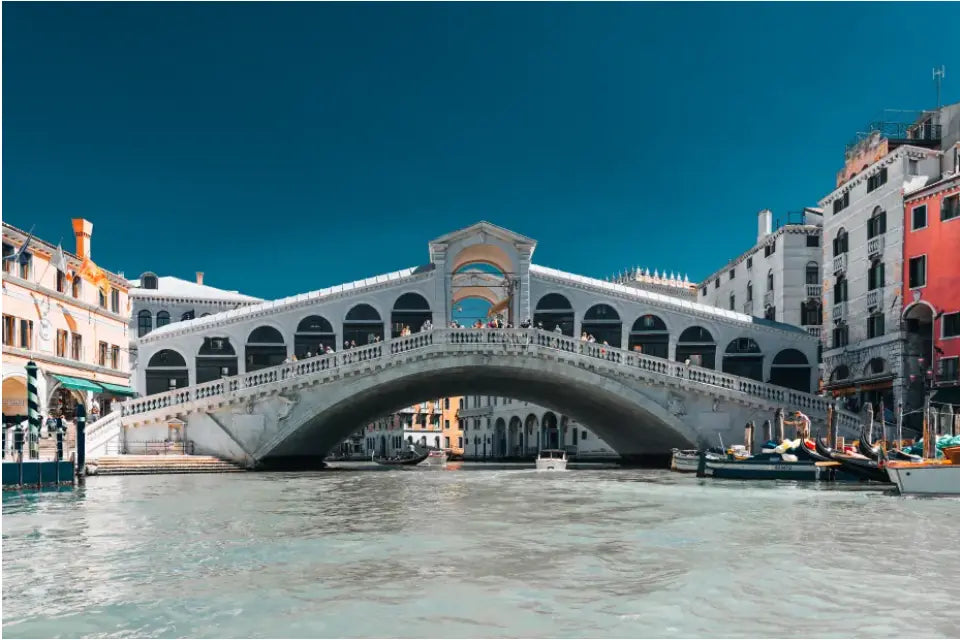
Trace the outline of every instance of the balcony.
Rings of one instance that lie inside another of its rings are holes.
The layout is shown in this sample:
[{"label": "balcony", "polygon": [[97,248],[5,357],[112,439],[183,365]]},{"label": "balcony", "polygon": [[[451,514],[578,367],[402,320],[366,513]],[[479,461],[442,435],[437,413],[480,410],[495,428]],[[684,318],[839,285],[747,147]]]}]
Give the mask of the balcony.
[{"label": "balcony", "polygon": [[749,300],[743,303],[743,313],[749,315],[754,315],[754,300]]},{"label": "balcony", "polygon": [[833,305],[832,314],[833,323],[838,324],[846,321],[848,316],[847,303],[848,302],[844,301]]},{"label": "balcony", "polygon": [[868,239],[867,248],[868,257],[880,256],[883,252],[885,244],[884,241],[884,235],[879,235],[872,238]]},{"label": "balcony", "polygon": [[867,306],[869,310],[879,309],[883,304],[883,288],[878,288],[867,292]]},{"label": "balcony", "polygon": [[774,297],[774,291],[768,291],[764,293],[764,307],[770,307],[774,306],[775,302]]},{"label": "balcony", "polygon": [[806,331],[812,336],[819,338],[821,334],[821,327],[817,326],[809,326],[811,327],[806,327]]},{"label": "balcony", "polygon": [[846,271],[847,267],[847,255],[848,254],[844,253],[833,257],[833,273],[838,274]]},{"label": "balcony", "polygon": [[822,294],[822,284],[806,284],[806,294],[807,298],[819,300]]}]

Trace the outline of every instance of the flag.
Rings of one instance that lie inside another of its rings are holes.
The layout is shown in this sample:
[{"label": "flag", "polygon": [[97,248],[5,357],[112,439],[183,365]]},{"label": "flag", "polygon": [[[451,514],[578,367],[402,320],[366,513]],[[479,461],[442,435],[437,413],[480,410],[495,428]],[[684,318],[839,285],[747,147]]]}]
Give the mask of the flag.
[{"label": "flag", "polygon": [[107,292],[110,287],[108,278],[105,274],[89,257],[85,257],[76,275],[78,277],[89,280],[92,284],[102,291]]},{"label": "flag", "polygon": [[13,261],[21,264],[25,264],[29,262],[31,256],[27,251],[28,248],[32,239],[32,227],[25,242],[14,252],[8,255],[3,255],[3,261]]},{"label": "flag", "polygon": [[68,271],[67,261],[63,252],[62,247],[58,242],[56,253],[53,257],[52,263],[54,267],[64,274]]}]

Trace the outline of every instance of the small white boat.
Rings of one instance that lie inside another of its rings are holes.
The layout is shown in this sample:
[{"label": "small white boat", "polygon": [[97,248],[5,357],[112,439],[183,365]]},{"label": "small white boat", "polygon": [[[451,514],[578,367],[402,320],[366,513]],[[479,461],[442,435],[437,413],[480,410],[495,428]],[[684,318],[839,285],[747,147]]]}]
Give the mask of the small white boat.
[{"label": "small white boat", "polygon": [[886,463],[887,472],[891,481],[895,483],[902,495],[919,495],[960,496],[960,447],[952,447],[944,450],[945,458],[934,460],[923,460],[922,462],[890,461]]},{"label": "small white boat", "polygon": [[566,451],[562,450],[555,450],[545,449],[541,450],[536,461],[536,469],[539,471],[548,471],[552,470],[559,471],[566,470],[567,466],[567,460]]},{"label": "small white boat", "polygon": [[[694,449],[686,450],[673,449],[673,454],[670,468],[674,471],[688,473],[693,473],[697,471],[699,463],[699,451]],[[725,459],[721,455],[708,451],[705,458],[709,461],[719,461]]]},{"label": "small white boat", "polygon": [[423,464],[426,466],[440,466],[442,467],[446,465],[448,458],[447,453],[442,450],[431,450]]}]

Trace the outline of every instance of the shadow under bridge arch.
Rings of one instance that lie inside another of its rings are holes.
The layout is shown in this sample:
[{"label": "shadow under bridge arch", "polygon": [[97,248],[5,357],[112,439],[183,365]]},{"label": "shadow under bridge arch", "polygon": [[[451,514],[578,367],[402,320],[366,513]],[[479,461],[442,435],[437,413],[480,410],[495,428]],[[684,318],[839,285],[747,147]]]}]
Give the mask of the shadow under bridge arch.
[{"label": "shadow under bridge arch", "polygon": [[658,461],[674,447],[690,447],[698,440],[696,431],[665,408],[648,392],[593,370],[562,363],[521,356],[473,354],[466,356],[460,354],[407,363],[341,381],[298,390],[299,397],[290,397],[292,409],[253,454],[263,467],[284,468],[309,467],[345,438],[376,418],[393,412],[425,398],[470,395],[495,395],[529,401],[566,415],[589,427],[628,461]]}]

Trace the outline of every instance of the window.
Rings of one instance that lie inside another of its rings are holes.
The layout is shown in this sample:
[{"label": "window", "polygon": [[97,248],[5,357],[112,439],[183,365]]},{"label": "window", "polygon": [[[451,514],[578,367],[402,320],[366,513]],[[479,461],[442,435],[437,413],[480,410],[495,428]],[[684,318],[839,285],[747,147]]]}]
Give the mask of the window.
[{"label": "window", "polygon": [[940,361],[940,370],[939,377],[941,381],[958,381],[958,363],[960,363],[960,358],[956,357],[951,357],[949,358],[942,358]]},{"label": "window", "polygon": [[877,208],[868,221],[867,227],[868,235],[868,239],[884,234],[886,230],[886,215],[884,211]]},{"label": "window", "polygon": [[587,433],[589,433],[585,430],[584,429],[581,433],[581,441],[582,441],[587,439]]},{"label": "window", "polygon": [[819,284],[820,280],[819,271],[819,265],[815,262],[808,262],[805,272],[805,283],[814,285]]},{"label": "window", "polygon": [[846,346],[848,343],[848,327],[845,325],[834,327],[833,332],[833,339],[832,348],[840,348]]},{"label": "window", "polygon": [[764,314],[764,318],[771,321],[776,321],[776,306],[770,306],[765,309]]},{"label": "window", "polygon": [[156,328],[168,325],[170,322],[170,314],[165,311],[159,311],[156,316]]},{"label": "window", "polygon": [[801,322],[802,326],[816,326],[822,324],[822,308],[818,301],[811,301],[809,302],[801,302]]},{"label": "window", "polygon": [[918,175],[918,161],[914,159],[910,159],[908,162],[908,175],[913,176]]},{"label": "window", "polygon": [[874,313],[868,317],[867,324],[867,335],[868,339],[884,335],[884,315],[881,313]]},{"label": "window", "polygon": [[457,442],[458,440],[458,444],[457,447],[462,449],[463,447],[464,441],[463,437],[458,437]]},{"label": "window", "polygon": [[66,330],[57,330],[56,343],[56,356],[64,358],[67,356],[68,334]]},{"label": "window", "polygon": [[715,282],[715,289],[720,287],[720,278],[718,277],[716,277]]},{"label": "window", "polygon": [[911,230],[916,230],[925,228],[927,225],[927,205],[920,205],[914,207],[912,211],[911,224]]},{"label": "window", "polygon": [[82,360],[83,353],[82,338],[80,334],[73,333],[71,336],[72,340],[71,349],[71,357],[75,360]]},{"label": "window", "polygon": [[19,260],[19,274],[21,279],[29,280],[31,275],[32,255],[27,251],[22,254]]},{"label": "window", "polygon": [[705,286],[704,285],[701,289],[701,295],[704,297],[706,297],[707,293],[707,287]]},{"label": "window", "polygon": [[445,410],[449,410],[450,408],[450,400],[449,398],[445,398],[444,401],[444,406]]},{"label": "window", "polygon": [[926,283],[926,256],[910,257],[909,264],[909,288],[915,288],[925,287]]},{"label": "window", "polygon": [[15,342],[15,317],[8,315],[3,315],[3,331],[2,329],[3,344],[7,346],[14,346]]},{"label": "window", "polygon": [[115,289],[111,289],[111,311],[114,313],[120,313],[120,294],[119,290]]},{"label": "window", "polygon": [[753,301],[753,287],[752,282],[748,282],[746,290],[746,300],[749,302]]},{"label": "window", "polygon": [[66,274],[58,269],[56,275],[56,290],[61,293],[66,293]]},{"label": "window", "polygon": [[841,229],[837,234],[833,241],[833,255],[835,256],[847,253],[848,249],[848,236],[845,230]]},{"label": "window", "polygon": [[450,425],[449,420],[444,420],[444,430],[448,430],[450,429]]},{"label": "window", "polygon": [[942,316],[942,338],[948,338],[960,336],[960,312],[949,313]]},{"label": "window", "polygon": [[26,349],[32,349],[32,340],[33,322],[30,320],[20,319],[20,347]]},{"label": "window", "polygon": [[98,303],[101,308],[107,308],[107,297],[102,289],[98,289]]},{"label": "window", "polygon": [[141,284],[143,289],[158,289],[158,279],[156,275],[152,274],[144,274],[142,277]]},{"label": "window", "polygon": [[732,280],[735,278],[735,269],[730,269],[729,272],[729,279]]},{"label": "window", "polygon": [[108,346],[107,342],[100,341],[98,344],[98,358],[97,363],[101,366],[105,367],[107,362]]},{"label": "window", "polygon": [[120,348],[116,345],[111,346],[110,361],[110,367],[114,369],[119,369],[119,358]]},{"label": "window", "polygon": [[873,290],[881,288],[884,286],[884,263],[878,260],[874,260],[868,270],[868,290]]},{"label": "window", "polygon": [[82,279],[78,274],[74,274],[72,281],[72,296],[77,299],[79,299],[81,295],[82,289]]},{"label": "window", "polygon": [[729,297],[729,308],[731,311],[735,310],[735,296],[732,292]]},{"label": "window", "polygon": [[819,236],[813,235],[806,235],[806,247],[816,247],[820,246],[820,240]]},{"label": "window", "polygon": [[464,407],[464,398],[462,397],[460,398],[459,399],[458,408],[461,409],[465,408]]},{"label": "window", "polygon": [[833,210],[834,214],[838,213],[847,207],[848,207],[850,202],[849,197],[849,191],[845,191],[843,195],[834,200],[833,205]]},{"label": "window", "polygon": [[960,194],[956,194],[943,198],[941,205],[941,222],[955,218],[960,217]]},{"label": "window", "polygon": [[776,242],[775,240],[764,247],[764,255],[769,256],[775,252],[776,248]]},{"label": "window", "polygon": [[834,289],[834,304],[835,304],[847,301],[847,282],[846,278],[838,275]]},{"label": "window", "polygon": [[868,177],[867,184],[867,193],[871,192],[887,182],[887,169],[883,168],[878,172]]},{"label": "window", "polygon": [[751,256],[747,258],[746,263],[746,267],[747,269],[751,269],[753,265],[753,260],[752,256]]},{"label": "window", "polygon": [[767,276],[767,291],[774,291],[774,275],[772,270],[769,270]]},{"label": "window", "polygon": [[152,317],[150,311],[146,310],[143,310],[138,313],[138,337],[144,336],[152,330]]},{"label": "window", "polygon": [[15,254],[15,248],[11,245],[3,242],[2,247],[3,263],[4,271],[11,274],[14,273],[15,265],[15,260],[6,260],[7,257]]}]

